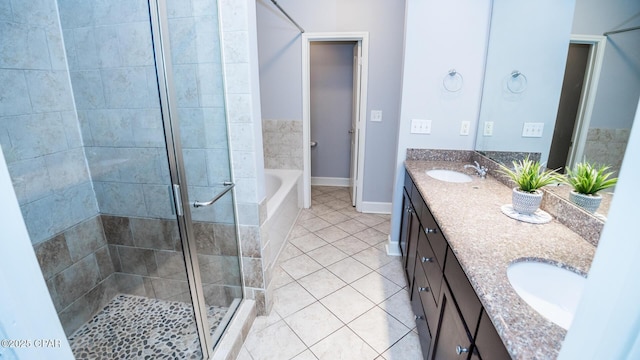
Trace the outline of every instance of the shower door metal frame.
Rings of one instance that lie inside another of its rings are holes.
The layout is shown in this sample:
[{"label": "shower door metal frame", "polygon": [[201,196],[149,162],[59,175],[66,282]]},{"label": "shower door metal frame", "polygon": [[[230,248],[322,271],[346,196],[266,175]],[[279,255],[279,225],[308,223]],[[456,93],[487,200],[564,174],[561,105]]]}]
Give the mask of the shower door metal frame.
[{"label": "shower door metal frame", "polygon": [[148,0],[150,13],[155,61],[161,107],[162,118],[165,135],[174,204],[184,256],[188,282],[203,359],[209,359],[213,353],[215,343],[211,338],[201,277],[197,256],[197,251],[189,206],[186,174],[183,157],[180,149],[182,149],[179,128],[177,104],[177,98],[174,85],[170,49],[170,43],[166,0]]}]

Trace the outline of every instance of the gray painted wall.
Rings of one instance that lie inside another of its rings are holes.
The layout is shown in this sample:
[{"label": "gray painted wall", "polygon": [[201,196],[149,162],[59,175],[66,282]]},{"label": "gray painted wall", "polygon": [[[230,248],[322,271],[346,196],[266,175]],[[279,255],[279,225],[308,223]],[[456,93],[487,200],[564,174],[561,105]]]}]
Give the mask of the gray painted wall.
[{"label": "gray painted wall", "polygon": [[311,89],[310,100],[310,133],[312,141],[317,141],[318,145],[311,149],[311,177],[321,177],[349,178],[350,166],[351,137],[348,131],[351,127],[353,100],[353,50],[355,43],[340,43],[320,42],[311,44],[310,51],[310,85]]},{"label": "gray painted wall", "polygon": [[[396,148],[396,138],[392,135],[397,133],[400,111],[404,17],[404,1],[370,0],[322,0],[284,0],[277,2],[308,32],[333,32],[368,31],[370,36],[368,100],[367,118],[372,110],[383,110],[383,122],[367,122],[364,173],[363,200],[367,202],[391,202]],[[297,29],[267,0],[258,0],[257,7],[261,97],[263,119],[281,119],[302,120],[301,36]]]},{"label": "gray painted wall", "polygon": [[[636,106],[640,95],[640,29],[630,32],[615,34],[608,37],[603,65],[591,121],[591,127],[617,129],[630,129],[634,119]],[[572,31],[573,34],[602,35],[604,32],[638,26],[640,25],[640,1],[612,0],[607,2],[592,0],[577,0]]]},{"label": "gray painted wall", "polygon": [[[394,172],[396,179],[394,190],[392,229],[391,239],[393,243],[397,241],[404,175],[404,162],[407,148],[421,148],[471,150],[474,146],[476,124],[480,105],[490,11],[490,1],[458,0],[445,2],[434,0],[407,0],[407,14],[405,35],[404,71],[403,78],[401,119],[397,130],[398,142]],[[463,77],[463,88],[455,93],[447,92],[443,87],[443,79],[451,68],[455,68]],[[414,119],[432,119],[432,133],[428,135],[410,133],[410,122]],[[468,136],[459,135],[462,120],[470,121],[471,130]]]}]

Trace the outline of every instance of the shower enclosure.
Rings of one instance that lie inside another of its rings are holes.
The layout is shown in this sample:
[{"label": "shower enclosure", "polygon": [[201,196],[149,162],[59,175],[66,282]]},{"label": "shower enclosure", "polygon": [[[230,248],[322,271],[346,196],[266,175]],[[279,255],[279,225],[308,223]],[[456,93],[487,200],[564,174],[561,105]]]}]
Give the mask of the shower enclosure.
[{"label": "shower enclosure", "polygon": [[217,0],[41,0],[37,1],[3,1],[0,10],[0,141],[31,239],[57,313],[77,358],[208,358],[242,298],[243,290],[226,119]]}]

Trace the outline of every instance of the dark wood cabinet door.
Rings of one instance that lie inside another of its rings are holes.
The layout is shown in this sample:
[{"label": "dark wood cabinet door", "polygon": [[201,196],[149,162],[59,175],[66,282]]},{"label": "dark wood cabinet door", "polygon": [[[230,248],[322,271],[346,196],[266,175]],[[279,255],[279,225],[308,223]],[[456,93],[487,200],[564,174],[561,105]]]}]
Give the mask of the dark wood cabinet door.
[{"label": "dark wood cabinet door", "polygon": [[436,338],[434,348],[434,360],[463,360],[469,359],[472,342],[463,322],[461,315],[457,309],[450,292],[447,286],[443,286],[441,300],[441,318],[438,332]]},{"label": "dark wood cabinet door", "polygon": [[401,219],[401,226],[399,240],[399,245],[403,260],[403,265],[404,263],[406,267],[407,248],[408,242],[409,225],[410,215],[410,211],[412,208],[410,200],[405,188],[403,192],[402,214]]},{"label": "dark wood cabinet door", "polygon": [[414,275],[414,271],[416,263],[417,251],[418,238],[421,228],[418,218],[414,210],[413,212],[410,213],[410,219],[408,236],[407,240],[408,242],[407,249],[407,262],[405,265],[405,270],[407,274],[408,283],[409,289],[411,292],[413,283]]},{"label": "dark wood cabinet door", "polygon": [[482,358],[489,360],[510,360],[511,358],[496,330],[485,311],[483,311],[480,321],[477,334],[475,338],[476,346],[477,350]]},{"label": "dark wood cabinet door", "polygon": [[445,266],[444,275],[446,280],[464,320],[471,334],[475,334],[482,310],[482,306],[480,301],[477,296],[464,271],[450,248],[448,250]]},{"label": "dark wood cabinet door", "polygon": [[429,358],[427,356],[431,350],[432,340],[431,333],[428,326],[427,321],[424,310],[422,304],[420,295],[418,293],[418,288],[417,286],[413,288],[412,296],[411,305],[414,312],[416,321],[416,326],[418,331],[423,357],[425,360]]}]

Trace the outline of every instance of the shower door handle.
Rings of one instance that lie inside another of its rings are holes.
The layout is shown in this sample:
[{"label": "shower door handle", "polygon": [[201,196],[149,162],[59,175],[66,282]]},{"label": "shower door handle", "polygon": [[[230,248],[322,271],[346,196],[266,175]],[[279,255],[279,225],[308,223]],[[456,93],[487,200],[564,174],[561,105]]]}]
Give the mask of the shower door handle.
[{"label": "shower door handle", "polygon": [[204,202],[200,202],[196,200],[193,204],[194,208],[209,206],[213,204],[219,199],[232,189],[235,185],[234,183],[230,182],[224,182],[225,187],[221,192],[214,196],[211,200]]}]

